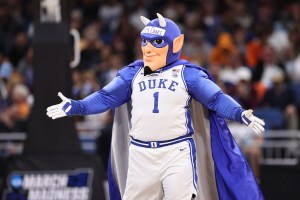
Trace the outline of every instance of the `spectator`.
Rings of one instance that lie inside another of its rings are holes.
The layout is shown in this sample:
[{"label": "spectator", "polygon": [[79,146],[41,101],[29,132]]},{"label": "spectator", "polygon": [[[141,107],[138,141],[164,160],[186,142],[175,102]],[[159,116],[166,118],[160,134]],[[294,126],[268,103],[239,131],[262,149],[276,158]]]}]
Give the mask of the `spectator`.
[{"label": "spectator", "polygon": [[292,24],[296,25],[298,24],[299,26],[300,20],[300,5],[299,1],[291,1],[287,6],[287,12],[288,24]]},{"label": "spectator", "polygon": [[139,31],[138,33],[135,28],[129,22],[129,10],[128,12],[124,12],[120,20],[113,38],[111,44],[113,52],[115,53],[124,55],[125,62],[128,63],[132,62],[134,57],[134,49],[133,45],[136,39],[139,35]]},{"label": "spectator", "polygon": [[271,87],[267,89],[266,94],[262,102],[263,107],[280,109],[284,115],[285,121],[285,128],[290,129],[297,129],[298,127],[298,117],[295,99],[295,97],[292,90],[291,89],[287,87],[287,85],[284,81],[284,75],[283,71],[278,71],[273,75],[272,79],[273,83]]},{"label": "spectator", "polygon": [[82,77],[83,81],[81,93],[83,98],[89,95],[94,92],[99,90],[99,84],[96,79],[95,72],[92,70],[86,70],[85,72],[84,70]]},{"label": "spectator", "polygon": [[251,81],[252,75],[250,69],[246,67],[240,67],[236,72],[237,81],[235,89],[235,93],[233,96],[241,105],[247,109],[253,108],[254,109],[258,106],[259,102],[258,101],[257,94],[255,90]]},{"label": "spectator", "polygon": [[107,69],[107,70],[103,72],[99,78],[100,82],[102,85],[106,85],[115,77],[117,73],[120,69],[120,66],[124,66],[124,59],[122,55],[120,54],[115,54],[111,56],[111,61],[110,63],[111,67]]},{"label": "spectator", "polygon": [[235,1],[233,5],[234,7],[234,11],[236,19],[235,19],[237,24],[241,27],[246,30],[246,29],[250,28],[250,27],[253,22],[253,15],[252,17],[249,13],[249,8],[247,4],[248,2],[244,0],[238,0],[240,1]]},{"label": "spectator", "polygon": [[78,67],[77,68],[81,70],[94,69],[96,68],[100,61],[99,58],[99,50],[102,48],[103,44],[101,40],[99,39],[98,34],[101,29],[101,24],[96,22],[94,22],[86,27],[83,32],[83,37],[81,40],[81,45],[80,43],[81,49],[81,60]]},{"label": "spectator", "polygon": [[30,46],[25,55],[20,61],[17,66],[17,70],[23,78],[23,81],[32,92],[33,88],[33,53],[33,48],[31,47]]},{"label": "spectator", "polygon": [[15,68],[16,68],[19,62],[25,55],[27,51],[29,46],[28,41],[28,40],[27,36],[25,32],[20,32],[18,33],[17,33],[15,38],[14,43],[10,51],[9,56],[10,60]]},{"label": "spectator", "polygon": [[247,45],[246,41],[247,37],[247,31],[244,27],[240,26],[236,26],[235,29],[234,34],[233,32],[233,37],[234,43],[242,57],[245,58],[246,55]]},{"label": "spectator", "polygon": [[73,70],[72,73],[73,86],[72,87],[72,96],[76,99],[78,99],[83,98],[96,91],[99,89],[99,85],[96,79],[95,72],[92,70],[87,70],[81,71],[77,70]]},{"label": "spectator", "polygon": [[3,50],[0,49],[0,78],[5,81],[9,80],[11,76],[13,71],[13,67],[9,59]]},{"label": "spectator", "polygon": [[233,55],[238,53],[238,51],[234,44],[232,40],[232,36],[229,33],[223,32],[219,35],[217,45],[213,48],[209,57],[209,60],[210,64],[214,63],[223,66],[225,66],[229,64],[229,57]]},{"label": "spectator", "polygon": [[113,36],[115,32],[120,19],[123,12],[123,5],[119,2],[116,0],[107,0],[99,7],[98,12],[98,17],[103,25],[103,29],[102,31],[104,42],[104,43],[109,44],[110,44],[112,40],[112,36]]},{"label": "spectator", "polygon": [[234,54],[232,54],[228,55],[227,62],[227,64],[222,67],[221,67],[219,76],[220,80],[224,82],[225,84],[236,85],[237,83],[240,79],[239,74],[237,73],[239,69],[248,67],[243,66],[242,62],[241,58],[242,59],[241,55],[238,53]]},{"label": "spectator", "polygon": [[261,58],[259,62],[253,71],[252,78],[253,82],[255,82],[255,89],[258,95],[260,102],[263,98],[267,89],[271,88],[273,83],[273,77],[278,73],[283,70],[283,67],[280,62],[280,65],[278,62],[275,51],[274,50],[271,46],[267,45],[264,45],[262,49],[262,53]]},{"label": "spectator", "polygon": [[16,84],[13,88],[11,95],[11,100],[12,102],[10,106],[1,114],[0,119],[0,132],[6,131],[25,132],[27,129],[27,122],[30,111],[30,105],[28,101],[29,96],[30,94],[28,89],[25,85],[21,84]]},{"label": "spectator", "polygon": [[102,85],[103,85],[103,83],[101,79],[102,73],[109,70],[111,66],[112,56],[112,50],[111,46],[107,45],[104,45],[101,49],[99,53],[100,61],[101,61],[98,65],[96,69],[96,74],[97,78]]},{"label": "spectator", "polygon": [[248,32],[251,36],[248,41],[246,47],[246,62],[249,67],[255,68],[258,64],[260,62],[263,49],[263,47],[267,44],[267,40],[272,32],[273,26],[272,24],[268,24],[264,25],[254,24],[253,27],[250,27],[254,30],[248,31]]},{"label": "spectator", "polygon": [[82,98],[81,93],[83,83],[82,76],[80,71],[75,69],[76,70],[72,70],[72,83],[73,81],[72,88],[72,97],[75,99],[80,99]]},{"label": "spectator", "polygon": [[288,76],[289,79],[295,84],[300,84],[300,27],[294,26],[289,29],[289,46],[285,54],[285,68],[287,72]]}]

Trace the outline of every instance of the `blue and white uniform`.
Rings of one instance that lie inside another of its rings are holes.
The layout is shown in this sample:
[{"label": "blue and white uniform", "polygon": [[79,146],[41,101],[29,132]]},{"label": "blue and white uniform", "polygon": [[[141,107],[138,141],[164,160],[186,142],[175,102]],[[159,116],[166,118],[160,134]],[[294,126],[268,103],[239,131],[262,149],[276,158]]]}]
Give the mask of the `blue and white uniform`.
[{"label": "blue and white uniform", "polygon": [[[132,144],[129,150],[129,166],[125,193],[123,199],[160,199],[164,190],[165,199],[191,199],[192,194],[197,194],[197,180],[194,142],[190,137],[194,132],[190,114],[190,104],[192,97],[210,109],[229,119],[241,122],[241,114],[243,110],[231,97],[223,93],[219,87],[213,82],[208,77],[200,68],[194,67],[184,60],[179,60],[153,73],[144,77],[143,61],[137,61],[121,69],[114,80],[101,90],[82,100],[76,101],[72,100],[72,108],[69,115],[84,115],[102,112],[108,109],[117,107],[131,100],[132,105],[131,118],[132,127],[129,133],[132,139]],[[165,188],[176,188],[172,190],[168,190]],[[178,176],[173,175],[178,172]]]}]

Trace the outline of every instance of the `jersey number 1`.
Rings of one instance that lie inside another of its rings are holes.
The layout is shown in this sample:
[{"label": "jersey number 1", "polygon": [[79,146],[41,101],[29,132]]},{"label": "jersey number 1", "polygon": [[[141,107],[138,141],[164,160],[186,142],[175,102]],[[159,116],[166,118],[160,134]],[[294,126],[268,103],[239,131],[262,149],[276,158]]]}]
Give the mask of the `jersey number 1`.
[{"label": "jersey number 1", "polygon": [[158,102],[159,92],[155,92],[153,95],[154,99],[154,106],[153,113],[159,113],[158,104]]}]

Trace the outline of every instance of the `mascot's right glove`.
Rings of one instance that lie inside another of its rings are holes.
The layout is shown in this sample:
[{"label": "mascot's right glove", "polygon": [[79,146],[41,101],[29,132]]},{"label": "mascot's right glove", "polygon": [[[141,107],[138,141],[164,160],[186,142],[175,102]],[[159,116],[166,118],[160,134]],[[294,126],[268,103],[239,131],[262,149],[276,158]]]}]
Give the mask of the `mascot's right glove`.
[{"label": "mascot's right glove", "polygon": [[258,135],[260,135],[265,130],[264,128],[265,122],[257,117],[253,115],[253,110],[250,109],[250,110],[243,111],[241,116],[242,118],[243,123],[248,126],[251,127],[254,132]]},{"label": "mascot's right glove", "polygon": [[62,102],[58,104],[51,106],[47,108],[47,114],[50,118],[55,119],[67,116],[70,111],[72,107],[71,100],[67,98],[60,92],[59,91],[58,96],[61,98]]}]

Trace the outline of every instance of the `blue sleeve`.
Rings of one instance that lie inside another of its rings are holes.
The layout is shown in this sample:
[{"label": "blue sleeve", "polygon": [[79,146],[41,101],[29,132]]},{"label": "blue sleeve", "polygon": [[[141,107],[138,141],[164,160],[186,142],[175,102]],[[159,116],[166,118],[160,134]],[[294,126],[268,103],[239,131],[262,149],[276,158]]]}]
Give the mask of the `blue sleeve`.
[{"label": "blue sleeve", "polygon": [[216,112],[222,116],[228,119],[240,122],[242,123],[241,114],[244,110],[242,108],[233,98],[228,95],[223,93],[219,86],[218,86],[209,78],[207,74],[200,69],[201,68],[197,69],[192,67],[184,67],[184,79],[185,79],[188,91],[192,97],[207,107],[207,108]]},{"label": "blue sleeve", "polygon": [[111,108],[115,108],[123,104],[131,99],[131,95],[132,91],[131,84],[137,70],[133,67],[124,67],[111,82],[102,89],[92,94],[81,100],[76,101],[72,99],[72,109],[68,115],[82,115],[95,114],[103,112]]}]

